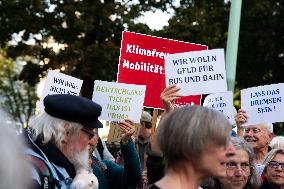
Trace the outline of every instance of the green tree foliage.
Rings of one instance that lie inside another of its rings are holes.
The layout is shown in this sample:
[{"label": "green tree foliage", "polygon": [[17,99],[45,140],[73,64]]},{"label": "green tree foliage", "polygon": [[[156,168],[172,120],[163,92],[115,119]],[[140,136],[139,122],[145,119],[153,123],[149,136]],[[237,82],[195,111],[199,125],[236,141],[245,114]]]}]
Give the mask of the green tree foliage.
[{"label": "green tree foliage", "polygon": [[283,75],[284,66],[284,1],[277,0],[273,1],[266,0],[258,1],[254,0],[252,1],[243,1],[240,36],[238,60],[236,80],[237,79],[240,89],[260,85],[284,82],[284,73]]},{"label": "green tree foliage", "polygon": [[[157,9],[166,10],[172,0],[157,1],[153,0],[141,0],[137,3],[127,0],[118,1],[112,0],[97,1],[89,0],[70,0],[66,1],[60,0],[0,0],[0,40],[1,44],[11,40],[14,33],[19,33],[21,38],[16,45],[12,46],[8,49],[8,56],[15,58],[24,55],[29,55],[38,59],[41,65],[26,67],[22,79],[30,81],[37,81],[39,76],[43,76],[48,68],[59,69],[68,74],[84,80],[82,95],[90,97],[92,92],[93,82],[96,79],[111,81],[116,79],[122,31],[126,29],[133,31],[150,34],[152,32],[146,24],[136,24],[135,19],[142,15],[145,11]],[[59,44],[62,48],[57,52],[46,44],[51,41]],[[36,43],[32,45],[26,44],[31,38]],[[42,71],[40,75],[38,75],[38,71]],[[36,72],[32,71],[35,68]]]},{"label": "green tree foliage", "polygon": [[1,98],[3,98],[3,103],[1,107],[4,107],[14,120],[15,122],[20,123],[23,127],[27,126],[28,122],[30,118],[33,114],[35,110],[35,105],[37,98],[35,91],[35,86],[19,80],[19,75],[16,64],[12,59],[7,57],[4,49],[0,49],[0,90]]},{"label": "green tree foliage", "polygon": [[[242,12],[240,28],[240,33],[236,77],[235,105],[240,109],[240,89],[267,84],[280,83],[284,83],[284,73],[283,75],[284,66],[284,1],[277,0],[273,1],[268,0],[256,1],[257,0],[247,1],[243,0]],[[226,48],[230,3],[223,0],[212,0],[208,1],[202,0],[180,0],[181,6],[175,8],[175,15],[169,20],[169,25],[162,30],[155,33],[156,35],[197,43],[208,45],[209,49],[218,48]],[[284,133],[284,125],[277,124],[276,133]]]},{"label": "green tree foliage", "polygon": [[[254,1],[243,1],[241,22],[240,27],[239,49],[238,54],[236,80],[238,89],[261,85],[284,82],[284,74],[282,74],[284,67],[284,17],[284,1],[277,0],[275,1],[264,0],[260,1],[252,0]],[[175,8],[175,15],[169,20],[169,25],[160,31],[156,32],[156,35],[197,43],[208,45],[209,49],[218,48],[226,48],[228,24],[229,19],[230,3],[223,0],[212,0],[208,1],[204,0],[180,0],[180,6]]]},{"label": "green tree foliage", "polygon": [[217,48],[225,48],[226,44],[228,26],[229,12],[229,4],[224,2],[223,0],[213,0],[209,1],[203,0],[190,1],[186,0],[180,0],[180,6],[174,8],[175,12],[173,16],[169,21],[169,26],[164,27],[164,29],[156,32],[156,36],[157,35],[169,38],[176,39],[189,42],[201,44],[208,45],[210,49]]}]

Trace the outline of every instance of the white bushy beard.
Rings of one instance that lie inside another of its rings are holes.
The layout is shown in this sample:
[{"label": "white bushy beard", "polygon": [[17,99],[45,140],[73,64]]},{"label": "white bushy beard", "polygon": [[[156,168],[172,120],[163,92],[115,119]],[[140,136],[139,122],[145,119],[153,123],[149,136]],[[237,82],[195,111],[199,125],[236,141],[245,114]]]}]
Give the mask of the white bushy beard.
[{"label": "white bushy beard", "polygon": [[74,155],[70,158],[70,162],[74,165],[76,170],[83,169],[81,168],[88,170],[89,170],[89,146],[86,146],[86,147],[82,152],[76,153],[74,151]]},{"label": "white bushy beard", "polygon": [[73,142],[69,149],[69,153],[70,152],[67,158],[74,166],[76,170],[83,169],[89,170],[89,150],[90,146],[88,144],[86,147],[83,151],[79,152],[78,153],[78,148],[77,150]]}]

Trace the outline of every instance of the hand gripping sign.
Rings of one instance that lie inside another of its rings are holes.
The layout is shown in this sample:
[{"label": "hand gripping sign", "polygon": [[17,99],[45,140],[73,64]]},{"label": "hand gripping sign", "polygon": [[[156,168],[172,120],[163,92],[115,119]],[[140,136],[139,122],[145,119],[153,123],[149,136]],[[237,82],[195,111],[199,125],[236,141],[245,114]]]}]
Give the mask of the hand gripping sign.
[{"label": "hand gripping sign", "polygon": [[249,88],[241,90],[241,108],[245,110],[248,116],[247,121],[245,125],[251,125],[256,124],[265,123],[284,122],[284,83],[278,83],[280,84],[275,84],[256,87]]}]

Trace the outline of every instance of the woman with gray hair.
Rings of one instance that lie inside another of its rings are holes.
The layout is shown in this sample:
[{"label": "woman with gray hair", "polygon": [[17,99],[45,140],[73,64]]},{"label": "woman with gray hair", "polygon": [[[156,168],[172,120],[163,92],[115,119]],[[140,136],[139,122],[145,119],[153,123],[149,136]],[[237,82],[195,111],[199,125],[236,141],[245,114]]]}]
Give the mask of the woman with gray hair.
[{"label": "woman with gray hair", "polygon": [[260,189],[279,189],[284,188],[284,149],[280,148],[278,149],[274,149],[272,150],[265,156],[263,164],[265,165],[265,167],[263,173],[264,179]]},{"label": "woman with gray hair", "polygon": [[227,157],[228,151],[233,150],[232,146],[229,141],[230,124],[224,115],[217,111],[201,106],[185,106],[180,108],[177,108],[167,115],[160,121],[157,133],[157,142],[163,154],[166,166],[165,171],[165,176],[160,180],[147,188],[152,189],[168,189],[172,188],[179,189],[189,189],[187,188],[197,189],[203,179],[209,176],[224,177],[226,174],[226,169],[225,165],[227,161]]},{"label": "woman with gray hair", "polygon": [[221,189],[257,189],[259,186],[259,181],[258,176],[256,172],[255,165],[255,157],[254,152],[251,146],[245,140],[234,137],[233,138],[232,136],[231,141],[235,149],[235,152],[229,157],[229,161],[226,163],[227,169],[227,175],[228,176],[217,179],[219,181]]}]

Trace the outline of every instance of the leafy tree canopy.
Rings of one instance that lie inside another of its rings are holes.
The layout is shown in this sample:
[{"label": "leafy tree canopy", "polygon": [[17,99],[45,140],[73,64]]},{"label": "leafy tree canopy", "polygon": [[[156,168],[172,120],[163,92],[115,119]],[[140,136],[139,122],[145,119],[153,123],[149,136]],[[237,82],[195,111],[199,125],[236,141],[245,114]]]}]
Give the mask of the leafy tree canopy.
[{"label": "leafy tree canopy", "polygon": [[[12,40],[16,32],[19,39],[15,39],[16,43],[8,49],[8,56],[15,58],[19,56],[29,55],[34,57],[38,60],[38,64],[30,64],[25,67],[21,79],[31,82],[38,81],[38,77],[42,76],[48,68],[57,69],[61,69],[61,71],[82,79],[85,81],[81,95],[91,97],[93,80],[98,79],[110,81],[116,79],[117,68],[119,57],[119,52],[121,41],[121,32],[126,29],[133,31],[150,34],[152,32],[146,24],[136,24],[135,19],[142,15],[144,11],[159,9],[166,10],[171,5],[172,0],[157,1],[153,0],[141,0],[136,3],[128,0],[117,1],[113,0],[96,1],[90,0],[70,0],[66,1],[60,0],[0,0],[0,45]],[[58,44],[61,48],[54,50],[50,43]],[[34,43],[30,44],[31,39]]]}]

